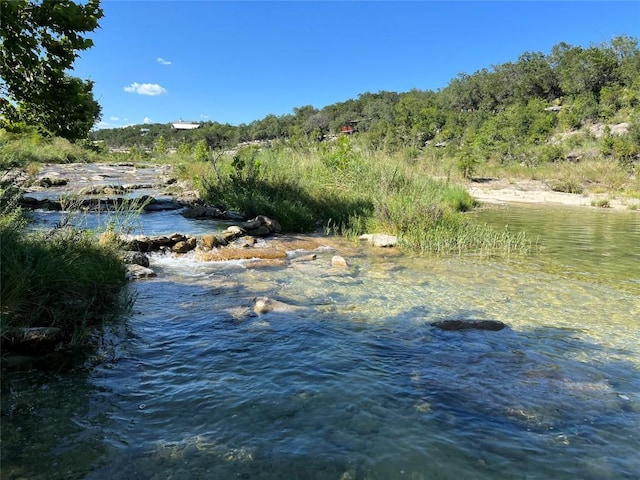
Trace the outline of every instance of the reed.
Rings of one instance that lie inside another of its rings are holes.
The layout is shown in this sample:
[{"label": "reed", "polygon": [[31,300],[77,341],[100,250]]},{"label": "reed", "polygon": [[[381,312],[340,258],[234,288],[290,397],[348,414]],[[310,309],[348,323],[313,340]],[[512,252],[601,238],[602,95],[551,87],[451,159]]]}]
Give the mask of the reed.
[{"label": "reed", "polygon": [[[18,340],[24,328],[41,327],[57,327],[63,332],[58,344],[47,348],[84,345],[90,338],[90,326],[98,324],[106,317],[120,312],[129,305],[131,299],[126,290],[125,266],[114,246],[100,246],[92,232],[83,231],[63,225],[48,231],[28,231],[26,222],[16,202],[19,190],[5,185],[0,188],[0,292],[0,341],[3,351],[10,351],[19,345]],[[28,353],[45,353],[39,351]]]},{"label": "reed", "polygon": [[[354,236],[372,231],[399,234],[405,247],[427,253],[445,253],[469,251],[529,250],[528,241],[518,239],[510,232],[497,233],[486,226],[478,226],[463,214],[475,206],[473,198],[462,188],[424,174],[424,164],[415,152],[401,151],[391,154],[365,147],[345,136],[334,143],[299,145],[295,148],[284,146],[268,149],[248,149],[237,152],[235,156],[222,159],[215,170],[195,182],[203,199],[208,203],[242,211],[249,215],[264,214],[276,217],[286,231],[303,232],[322,229],[326,232]],[[193,172],[201,171],[199,165],[191,172],[187,165],[181,167],[183,177],[196,177]]]}]

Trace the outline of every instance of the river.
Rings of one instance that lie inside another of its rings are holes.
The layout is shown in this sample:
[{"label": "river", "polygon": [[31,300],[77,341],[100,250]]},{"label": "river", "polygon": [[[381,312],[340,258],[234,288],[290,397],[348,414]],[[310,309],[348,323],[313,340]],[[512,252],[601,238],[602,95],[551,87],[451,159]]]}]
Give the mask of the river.
[{"label": "river", "polygon": [[[10,479],[404,479],[640,479],[640,214],[583,208],[514,206],[486,208],[475,214],[483,221],[539,236],[540,252],[525,258],[418,257],[333,239],[310,261],[292,261],[304,252],[291,252],[288,267],[248,268],[240,262],[202,263],[190,256],[153,255],[151,262],[159,277],[133,283],[137,300],[129,317],[106,327],[104,341],[96,357],[76,368],[2,371],[2,479]],[[200,233],[217,229],[216,224],[186,220],[170,212],[144,215],[140,222],[146,233]],[[440,331],[429,325],[438,319],[498,319],[509,326],[501,331]],[[292,312],[253,313],[252,299],[266,296],[300,307]],[[347,258],[348,269],[331,268],[331,257],[337,253]]]}]

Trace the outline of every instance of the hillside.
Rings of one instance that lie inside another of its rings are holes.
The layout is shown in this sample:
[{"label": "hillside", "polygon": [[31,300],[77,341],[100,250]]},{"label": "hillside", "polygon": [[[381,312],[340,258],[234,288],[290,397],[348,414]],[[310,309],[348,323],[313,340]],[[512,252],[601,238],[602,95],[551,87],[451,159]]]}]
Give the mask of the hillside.
[{"label": "hillside", "polygon": [[[640,132],[638,108],[640,104],[640,52],[637,39],[621,35],[607,43],[584,48],[559,43],[548,54],[525,52],[515,61],[486,68],[471,74],[460,74],[440,91],[424,91],[364,93],[355,98],[318,109],[309,105],[295,108],[292,114],[279,116],[269,115],[262,119],[236,126],[205,121],[195,130],[175,130],[171,124],[138,125],[117,129],[98,130],[92,133],[92,139],[102,141],[110,148],[153,148],[162,136],[163,147],[187,150],[202,141],[211,149],[225,149],[244,142],[285,139],[294,143],[327,139],[341,132],[354,132],[362,142],[372,148],[394,151],[405,148],[422,149],[430,147],[446,151],[446,155],[464,156],[471,171],[477,163],[519,163],[536,164],[576,158],[581,155],[608,157],[626,164],[637,163],[640,150]],[[627,123],[622,136],[604,125],[618,125]]]}]

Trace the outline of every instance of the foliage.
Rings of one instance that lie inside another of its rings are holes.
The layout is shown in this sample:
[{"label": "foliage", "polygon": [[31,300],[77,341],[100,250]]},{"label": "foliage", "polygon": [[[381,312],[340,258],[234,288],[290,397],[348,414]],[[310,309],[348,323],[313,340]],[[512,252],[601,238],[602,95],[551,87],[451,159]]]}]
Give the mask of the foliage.
[{"label": "foliage", "polygon": [[11,340],[19,334],[21,328],[32,327],[59,327],[64,333],[66,342],[80,342],[86,333],[85,328],[102,320],[106,314],[114,311],[122,300],[121,293],[126,283],[124,266],[115,251],[98,246],[93,235],[68,228],[61,228],[46,232],[27,234],[4,217],[0,227],[0,243],[2,284],[0,288],[3,300],[1,313],[0,334],[4,348],[11,348]]},{"label": "foliage", "polygon": [[4,129],[0,129],[0,168],[7,169],[14,167],[21,167],[25,168],[31,163],[66,163],[91,161],[97,158],[97,152],[84,148],[78,144],[73,144],[63,138],[55,137],[44,137],[32,128],[25,127],[18,129],[19,133],[12,133]]},{"label": "foliage", "polygon": [[23,121],[41,127],[43,131],[71,140],[85,137],[100,115],[100,107],[93,97],[93,82],[80,80],[67,74],[80,52],[90,48],[94,43],[83,35],[96,29],[103,14],[98,0],[90,0],[85,3],[78,3],[68,0],[38,2],[33,0],[2,0],[0,7],[0,76],[3,80],[0,84],[0,91],[3,95],[0,105],[0,113],[11,122]]},{"label": "foliage", "polygon": [[[273,216],[279,220],[285,231],[312,231],[320,227],[327,231],[351,235],[374,231],[399,234],[406,246],[425,252],[453,252],[473,250],[480,246],[486,249],[490,244],[494,251],[515,244],[511,235],[497,235],[487,227],[478,228],[461,213],[473,208],[475,202],[464,189],[446,184],[423,175],[418,164],[408,161],[402,151],[392,158],[382,152],[364,149],[356,140],[346,137],[342,144],[336,143],[330,153],[338,157],[328,156],[327,150],[310,148],[299,151],[288,149],[255,149],[236,156],[220,169],[226,173],[220,178],[212,173],[200,184],[202,197],[207,202],[241,210],[250,216],[261,213]],[[349,161],[334,163],[342,155],[348,155]],[[429,232],[437,232],[438,242],[433,238]],[[519,245],[524,248],[524,241]]]},{"label": "foliage", "polygon": [[462,149],[458,157],[457,167],[460,172],[465,180],[470,180],[473,176],[476,170],[478,162],[474,153],[470,147]]},{"label": "foliage", "polygon": [[[620,35],[609,42],[585,47],[559,43],[548,53],[525,52],[514,61],[459,75],[438,92],[414,90],[402,93],[390,92],[364,93],[355,98],[329,105],[321,109],[306,104],[282,116],[270,115],[250,123],[236,126],[214,122],[201,122],[198,130],[176,131],[169,125],[144,125],[148,132],[141,134],[139,126],[93,132],[93,139],[103,140],[111,147],[135,147],[135,155],[152,147],[155,139],[162,134],[168,146],[192,152],[203,139],[211,152],[221,155],[240,146],[252,145],[263,149],[258,157],[288,148],[291,155],[308,155],[320,160],[311,170],[317,177],[316,184],[323,183],[335,190],[348,189],[361,192],[360,184],[380,178],[362,178],[372,172],[368,162],[386,162],[389,157],[422,171],[462,180],[499,168],[535,179],[551,179],[556,188],[566,191],[577,191],[588,187],[583,172],[577,172],[586,160],[599,161],[608,172],[611,159],[618,163],[625,176],[637,170],[639,161],[640,127],[635,115],[640,104],[640,51],[636,38]],[[591,133],[594,125],[601,122],[614,123],[630,122],[629,134],[619,137],[611,135],[600,141]],[[216,184],[229,180],[233,170],[231,163],[213,160],[213,166],[218,170]],[[270,162],[264,161],[253,184],[271,179]],[[611,181],[596,182],[598,186],[620,184],[617,169]],[[356,126],[352,135],[340,134],[343,126]],[[294,186],[307,177],[308,171],[299,171]],[[581,158],[580,163],[565,162],[569,156]],[[239,186],[251,179],[237,178]]]}]

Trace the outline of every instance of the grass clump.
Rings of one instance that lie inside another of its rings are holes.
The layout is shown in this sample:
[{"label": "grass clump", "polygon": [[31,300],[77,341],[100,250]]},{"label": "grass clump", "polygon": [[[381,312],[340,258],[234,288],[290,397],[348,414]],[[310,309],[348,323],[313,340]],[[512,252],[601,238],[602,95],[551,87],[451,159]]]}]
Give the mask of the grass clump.
[{"label": "grass clump", "polygon": [[[432,178],[423,171],[424,165],[402,152],[391,154],[363,147],[355,140],[345,136],[335,141],[296,147],[255,148],[241,149],[232,156],[220,157],[209,166],[209,171],[195,182],[201,196],[207,203],[241,211],[249,216],[264,214],[276,218],[287,232],[305,232],[321,229],[327,232],[353,236],[371,232],[397,234],[406,247],[425,253],[448,253],[487,250],[509,252],[526,246],[526,240],[516,241],[511,232],[496,232],[487,226],[480,226],[463,213],[475,207],[475,201],[463,188]],[[181,166],[181,174],[186,178],[194,178],[188,166]],[[202,165],[194,165],[194,169],[202,174]]]},{"label": "grass clump", "polygon": [[[13,204],[12,193],[5,189],[2,196],[2,213],[0,217],[0,241],[1,275],[0,338],[3,352],[25,350],[37,354],[67,346],[83,346],[90,338],[90,327],[98,324],[108,315],[121,310],[128,300],[123,294],[126,283],[125,267],[116,250],[98,245],[94,235],[68,227],[57,228],[49,231],[29,232],[25,229],[26,224],[19,210]],[[25,331],[36,327],[51,327],[58,329],[59,335],[54,344],[27,344],[23,342]]]}]

